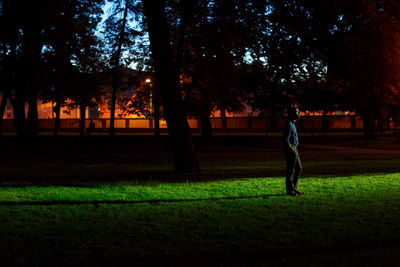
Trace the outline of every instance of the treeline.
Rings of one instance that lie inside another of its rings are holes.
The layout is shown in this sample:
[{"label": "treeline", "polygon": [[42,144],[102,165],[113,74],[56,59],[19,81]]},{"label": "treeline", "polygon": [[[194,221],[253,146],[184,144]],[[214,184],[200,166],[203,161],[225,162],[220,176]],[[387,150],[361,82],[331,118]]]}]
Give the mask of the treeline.
[{"label": "treeline", "polygon": [[[320,1],[302,0],[124,0],[101,1],[77,0],[35,0],[29,1],[3,0],[1,18],[1,89],[3,96],[0,111],[0,121],[8,98],[12,104],[18,136],[36,135],[37,117],[36,101],[38,97],[55,103],[54,112],[58,121],[61,105],[80,106],[82,122],[81,134],[84,134],[84,111],[106,94],[105,88],[111,88],[111,118],[110,135],[114,134],[114,121],[117,92],[127,86],[122,70],[134,62],[137,68],[146,68],[154,72],[153,101],[161,103],[173,147],[175,170],[192,171],[199,169],[187,121],[187,116],[200,118],[203,136],[212,136],[210,114],[218,109],[226,125],[226,112],[237,112],[243,109],[243,103],[250,105],[272,124],[289,103],[296,102],[305,110],[333,111],[338,109],[355,111],[363,117],[365,135],[370,137],[390,119],[398,120],[400,104],[400,3],[395,0],[324,0]],[[103,25],[99,31],[105,3],[111,8]],[[25,119],[24,103],[29,102],[29,111]],[[58,122],[53,133],[58,133]]]},{"label": "treeline", "polygon": [[[50,1],[39,0],[27,1],[3,0],[2,5],[1,28],[1,57],[2,67],[0,84],[4,102],[8,99],[11,103],[14,111],[15,125],[18,136],[34,136],[37,131],[37,100],[39,96],[46,101],[54,101],[56,118],[55,135],[58,131],[61,106],[66,105],[67,97],[74,101],[70,104],[81,108],[84,120],[84,111],[101,93],[100,89],[103,85],[101,78],[105,62],[99,41],[95,34],[96,28],[101,19],[102,12],[101,7],[102,1],[76,1],[72,0]],[[28,114],[25,118],[25,102],[29,103]],[[3,116],[4,108],[2,104],[0,116]]]}]

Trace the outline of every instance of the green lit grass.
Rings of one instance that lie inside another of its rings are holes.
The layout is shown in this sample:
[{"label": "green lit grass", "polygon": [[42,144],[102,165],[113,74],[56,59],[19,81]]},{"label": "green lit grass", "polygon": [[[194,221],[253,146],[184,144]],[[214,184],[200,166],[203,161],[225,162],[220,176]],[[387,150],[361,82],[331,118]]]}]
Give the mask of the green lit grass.
[{"label": "green lit grass", "polygon": [[[0,203],[4,202],[55,201],[112,201],[119,200],[123,201],[168,200],[200,199],[213,198],[236,197],[260,197],[264,196],[284,194],[284,177],[275,178],[266,178],[240,179],[219,181],[199,182],[173,183],[160,183],[156,182],[140,183],[124,182],[104,184],[88,184],[84,187],[64,186],[36,186],[26,183],[21,186],[11,186],[7,187],[7,183],[2,183],[2,187],[0,187]],[[320,192],[325,195],[333,193],[336,197],[350,193],[354,195],[359,193],[366,194],[370,194],[377,191],[382,192],[390,188],[398,193],[400,189],[400,174],[369,174],[347,177],[321,178],[315,177],[311,179],[301,178],[301,189],[309,192],[306,197],[317,196]]]},{"label": "green lit grass", "polygon": [[19,185],[2,183],[0,189],[0,258],[3,263],[21,264],[65,262],[112,264],[129,261],[146,262],[170,260],[174,263],[200,263],[211,259],[238,264],[251,262],[262,264],[292,262],[291,257],[286,255],[288,250],[305,263],[308,256],[324,263],[342,263],[350,258],[356,263],[374,263],[377,259],[389,262],[396,257],[400,244],[400,173],[331,177],[301,178],[300,189],[307,194],[301,197],[289,197],[284,195],[284,178],[278,177],[179,183],[163,183],[151,182],[138,184],[134,182],[92,183],[84,187],[62,186],[35,186],[28,183]]}]

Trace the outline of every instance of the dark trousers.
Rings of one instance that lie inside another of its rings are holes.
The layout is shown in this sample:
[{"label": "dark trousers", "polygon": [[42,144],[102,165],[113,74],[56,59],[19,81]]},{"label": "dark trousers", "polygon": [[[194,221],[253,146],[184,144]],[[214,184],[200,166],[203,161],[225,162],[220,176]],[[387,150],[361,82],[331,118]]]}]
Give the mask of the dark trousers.
[{"label": "dark trousers", "polygon": [[294,151],[289,148],[285,148],[286,164],[286,187],[287,193],[293,192],[293,191],[297,190],[297,186],[299,177],[302,169],[302,167],[299,155],[299,154],[296,147]]}]

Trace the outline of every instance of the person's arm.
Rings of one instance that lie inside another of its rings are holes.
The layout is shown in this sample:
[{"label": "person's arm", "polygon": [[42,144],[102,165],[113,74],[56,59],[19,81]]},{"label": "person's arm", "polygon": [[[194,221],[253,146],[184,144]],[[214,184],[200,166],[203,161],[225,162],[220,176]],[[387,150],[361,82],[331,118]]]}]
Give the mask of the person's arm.
[{"label": "person's arm", "polygon": [[294,153],[294,149],[291,143],[290,142],[290,138],[292,134],[293,129],[292,128],[290,124],[291,123],[286,123],[284,129],[283,134],[283,138],[285,146],[288,146]]}]

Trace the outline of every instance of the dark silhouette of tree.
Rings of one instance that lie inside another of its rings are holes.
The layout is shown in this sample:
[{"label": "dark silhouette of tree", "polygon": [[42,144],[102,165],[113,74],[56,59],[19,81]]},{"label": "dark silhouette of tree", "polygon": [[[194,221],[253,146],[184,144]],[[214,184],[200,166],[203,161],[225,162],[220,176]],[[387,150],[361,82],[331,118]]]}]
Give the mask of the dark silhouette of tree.
[{"label": "dark silhouette of tree", "polygon": [[[38,72],[41,50],[41,31],[43,24],[43,19],[44,15],[43,10],[46,1],[2,1],[2,33],[1,35],[3,59],[3,92],[6,99],[8,98],[12,103],[14,111],[15,124],[18,136],[35,135],[37,130],[37,108],[38,80]],[[27,128],[25,117],[25,101],[29,101]],[[15,95],[11,96],[11,90],[15,90]],[[24,17],[19,14],[26,14]]]},{"label": "dark silhouette of tree", "polygon": [[0,89],[3,94],[2,101],[0,105],[0,134],[1,136],[4,111],[6,107],[7,100],[9,100],[13,106],[13,110],[15,110],[15,102],[14,97],[11,92],[17,88],[15,87],[16,81],[17,52],[17,45],[19,36],[18,29],[20,22],[17,18],[16,14],[18,12],[16,3],[11,1],[2,1],[1,27],[0,31],[1,45],[1,60]]},{"label": "dark silhouette of tree", "polygon": [[62,0],[64,1],[52,1],[51,6],[47,6],[46,23],[44,29],[44,44],[46,48],[42,55],[41,77],[47,77],[40,79],[41,92],[40,97],[45,103],[50,102],[54,103],[53,110],[55,114],[55,121],[53,135],[57,137],[60,125],[61,107],[65,106],[68,96],[68,92],[72,87],[73,66],[71,61],[72,57],[74,40],[76,36],[74,31],[76,23],[74,20],[75,13],[77,9],[75,9],[76,1]]},{"label": "dark silhouette of tree", "polygon": [[97,107],[102,100],[102,96],[104,95],[104,87],[102,86],[104,83],[104,78],[101,72],[97,68],[96,71],[84,71],[76,72],[73,78],[75,79],[75,83],[72,90],[70,90],[69,97],[74,101],[68,105],[72,107],[79,107],[80,113],[80,122],[79,126],[80,130],[80,136],[86,136],[86,127],[85,123],[86,119],[86,108]]},{"label": "dark silhouette of tree", "polygon": [[100,41],[95,34],[96,27],[101,19],[100,15],[102,14],[101,5],[104,2],[99,0],[97,1],[85,1],[76,6],[76,13],[80,16],[74,16],[74,36],[72,48],[72,56],[71,60],[73,65],[73,76],[71,77],[74,81],[73,85],[68,92],[68,97],[74,102],[70,104],[74,106],[79,106],[80,110],[80,136],[85,135],[85,112],[87,107],[97,106],[104,94],[104,84],[106,84],[106,78],[103,54],[100,48]]},{"label": "dark silhouette of tree", "polygon": [[[154,103],[158,104],[160,95],[174,150],[175,170],[190,171],[199,169],[187,122],[186,115],[200,118],[203,136],[212,136],[210,116],[213,111],[219,110],[226,128],[226,112],[241,111],[244,98],[268,120],[268,130],[285,102],[291,101],[291,95],[307,110],[322,110],[324,114],[333,109],[355,110],[363,116],[365,136],[372,137],[377,128],[385,128],[389,117],[395,117],[400,105],[399,92],[399,27],[400,2],[392,0],[319,1],[301,0],[231,0],[173,0],[112,0],[113,12],[106,21],[105,47],[101,49],[94,33],[100,19],[102,0],[19,1],[3,0],[2,5],[0,43],[1,77],[0,90],[4,93],[0,106],[0,130],[6,102],[10,101],[14,110],[15,125],[19,136],[35,135],[37,130],[37,95],[55,103],[56,120],[54,134],[57,135],[61,108],[67,98],[73,98],[76,104],[83,108],[99,98],[102,86],[97,82],[89,81],[96,76],[111,72],[112,97],[110,135],[114,134],[114,116],[117,91],[121,89],[121,70],[134,59],[126,54],[138,53],[139,48],[147,45],[142,33],[129,22],[133,20],[149,33],[152,65],[156,78],[151,89]],[[25,102],[29,103],[27,119],[25,115]],[[104,65],[108,65],[110,72],[104,72]],[[154,118],[160,117],[155,111]]]},{"label": "dark silhouette of tree", "polygon": [[[304,84],[305,81],[314,81],[323,80],[326,73],[326,56],[327,36],[329,36],[329,27],[324,25],[325,21],[319,16],[322,9],[322,4],[308,1],[296,0],[298,1],[270,1],[270,5],[266,16],[265,33],[260,38],[261,48],[260,55],[266,63],[267,73],[268,78],[275,88],[279,88],[281,97],[288,96],[292,96],[298,101],[298,96],[305,90],[300,88],[300,84]],[[291,102],[290,98],[287,98],[286,102]],[[320,99],[319,102],[324,102],[324,99]],[[314,77],[317,79],[310,79]]]},{"label": "dark silhouette of tree", "polygon": [[161,0],[142,0],[144,13],[146,18],[147,28],[149,33],[152,56],[155,73],[156,85],[159,89],[172,146],[175,171],[182,172],[192,172],[200,169],[197,157],[194,148],[187,119],[185,115],[182,97],[179,84],[180,73],[177,67],[179,55],[174,55],[169,39],[170,35],[169,26],[167,22],[165,9],[166,9],[165,1]]},{"label": "dark silhouette of tree", "polygon": [[152,100],[151,98],[152,92],[153,91],[151,83],[144,81],[140,81],[139,85],[138,85],[136,90],[130,98],[127,103],[123,108],[123,114],[131,115],[132,114],[139,116],[143,116],[146,118],[151,118],[152,114],[151,113],[151,108],[150,104]]},{"label": "dark silhouette of tree", "polygon": [[182,71],[185,76],[190,78],[190,83],[185,86],[185,99],[191,115],[200,118],[203,136],[212,136],[210,117],[212,112],[219,110],[222,118],[222,126],[226,129],[226,112],[240,112],[243,108],[242,101],[243,95],[240,89],[239,80],[236,75],[238,65],[242,64],[247,54],[258,49],[257,36],[260,32],[259,22],[265,12],[266,2],[262,1],[195,1],[193,15],[188,23],[184,48]]},{"label": "dark silhouette of tree", "polygon": [[[18,136],[23,136],[25,132],[25,85],[22,81],[23,77],[21,65],[23,52],[22,49],[22,28],[23,22],[21,16],[17,15],[22,13],[23,3],[15,1],[2,1],[2,17],[1,46],[3,56],[2,61],[3,68],[2,69],[2,84],[3,98],[10,100],[13,106],[14,118],[14,122],[17,130]],[[25,43],[28,44],[27,40],[28,36],[25,39]],[[6,100],[2,103],[5,105]]]},{"label": "dark silhouette of tree", "polygon": [[296,81],[293,93],[310,109],[316,108],[321,104],[324,115],[330,109],[340,109],[355,110],[363,116],[365,137],[373,137],[378,123],[388,117],[389,111],[397,105],[396,89],[398,80],[394,77],[398,76],[399,64],[393,59],[398,58],[398,42],[399,10],[400,2],[388,0],[378,1],[374,0],[360,1],[324,1],[316,2],[304,0],[294,1],[271,1],[271,11],[268,21],[274,30],[266,38],[265,42],[269,52],[268,65],[273,68],[281,81]]},{"label": "dark silhouette of tree", "polygon": [[238,76],[240,80],[240,85],[242,89],[248,96],[247,102],[249,106],[251,106],[254,111],[259,112],[259,118],[266,118],[266,135],[268,135],[272,128],[276,128],[276,123],[279,115],[286,104],[286,99],[282,93],[282,88],[272,82],[268,75],[268,68],[261,62],[254,62],[251,64],[243,64],[238,72]]},{"label": "dark silhouette of tree", "polygon": [[[101,12],[100,6],[104,2],[100,0],[95,1],[77,0],[45,1],[33,0],[35,1],[3,1],[2,28],[2,51],[4,56],[2,76],[4,80],[3,85],[3,95],[10,100],[13,106],[16,129],[18,136],[32,136],[36,134],[38,117],[37,105],[39,89],[43,89],[42,96],[50,96],[45,91],[54,88],[51,98],[56,101],[56,118],[59,118],[59,111],[67,95],[67,89],[72,85],[67,82],[72,80],[73,72],[79,68],[79,57],[90,45],[95,46],[95,40],[86,37],[94,34]],[[25,104],[27,100],[29,104],[27,122],[25,116]],[[57,132],[58,124],[56,119],[55,135]],[[11,95],[11,90],[15,90],[15,95]],[[89,43],[84,47],[85,42]]]},{"label": "dark silhouette of tree", "polygon": [[342,16],[341,21],[346,27],[341,31],[335,34],[330,51],[329,77],[332,83],[342,90],[348,101],[353,104],[358,113],[362,115],[364,126],[364,135],[369,138],[374,137],[378,123],[384,120],[388,115],[390,110],[395,110],[399,103],[399,84],[400,64],[398,60],[400,53],[399,45],[400,39],[399,33],[400,27],[400,4],[394,1],[370,1],[362,1],[362,8],[359,8],[360,1],[347,2],[341,6]]},{"label": "dark silhouette of tree", "polygon": [[27,119],[27,133],[29,136],[33,136],[37,134],[38,112],[37,108],[38,92],[38,71],[40,62],[42,43],[41,33],[43,17],[43,1],[35,0],[23,2],[22,14],[26,14],[23,18],[22,22],[23,38],[22,44],[23,48],[23,62],[22,69],[23,78],[22,88],[19,88],[20,91],[28,92],[28,99],[29,105]]},{"label": "dark silhouette of tree", "polygon": [[121,71],[121,61],[123,52],[128,51],[133,48],[136,38],[142,33],[132,28],[132,27],[129,23],[129,15],[134,18],[136,18],[137,23],[140,12],[138,5],[140,1],[124,0],[111,0],[112,4],[112,12],[105,22],[106,24],[105,31],[105,35],[111,50],[111,60],[110,64],[112,71],[112,87],[110,129],[110,134],[111,136],[115,135],[114,121],[115,119],[115,110],[117,97],[117,93],[119,86]]},{"label": "dark silhouette of tree", "polygon": [[121,55],[122,48],[122,44],[124,39],[125,34],[125,30],[127,22],[127,16],[128,12],[129,2],[128,0],[125,0],[123,11],[123,15],[121,23],[120,31],[118,36],[118,40],[116,44],[116,50],[112,58],[113,64],[112,62],[113,68],[113,79],[111,107],[110,131],[110,135],[113,136],[115,133],[114,125],[115,111],[116,98],[118,83],[119,69],[120,63],[119,63]]}]

